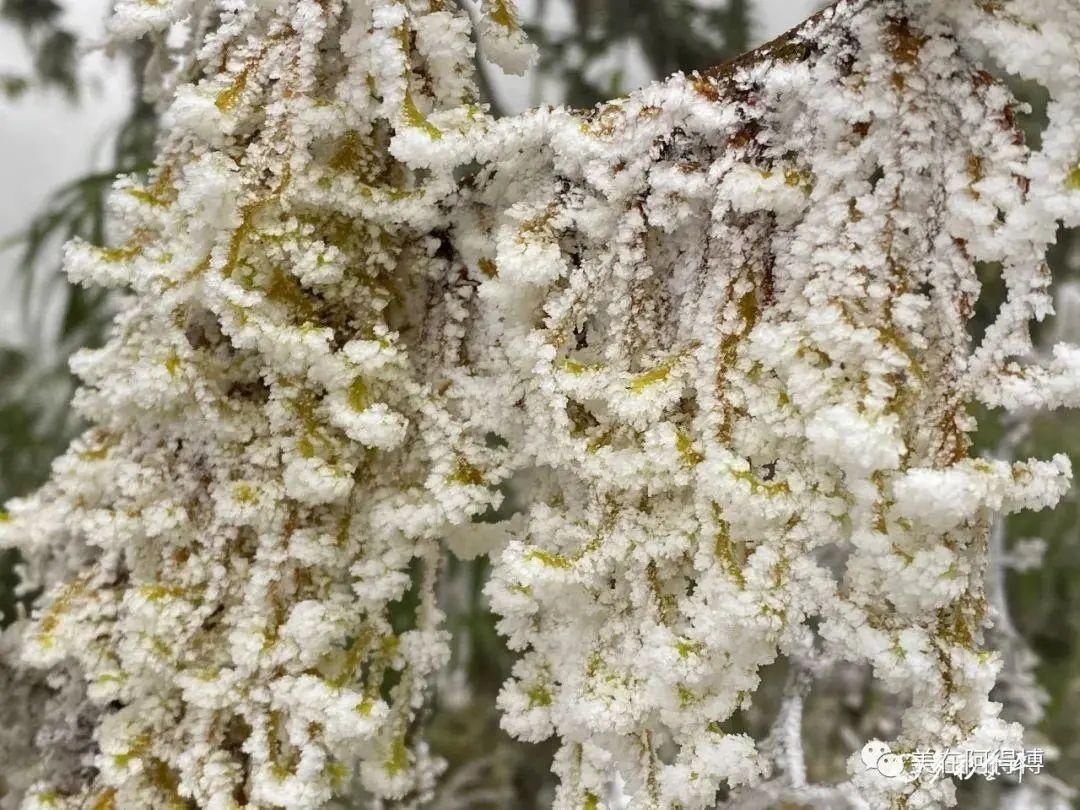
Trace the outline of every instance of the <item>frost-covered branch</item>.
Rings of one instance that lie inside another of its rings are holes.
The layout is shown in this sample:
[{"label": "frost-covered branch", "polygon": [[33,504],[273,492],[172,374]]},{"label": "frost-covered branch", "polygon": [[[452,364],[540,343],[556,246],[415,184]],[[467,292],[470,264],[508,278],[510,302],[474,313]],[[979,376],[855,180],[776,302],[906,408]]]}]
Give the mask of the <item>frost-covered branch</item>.
[{"label": "frost-covered branch", "polygon": [[[1008,462],[970,458],[971,403],[1011,407],[1071,404],[1077,386],[1069,347],[1047,369],[1032,365],[1028,323],[1050,311],[1044,257],[1058,224],[1079,225],[1080,18],[1068,0],[1016,3],[843,0],[774,45],[707,75],[679,75],[586,113],[549,108],[495,121],[477,102],[469,15],[449,0],[291,0],[231,3],[205,15],[185,0],[120,0],[113,28],[116,37],[154,36],[183,21],[202,37],[162,75],[170,100],[157,168],[148,184],[125,179],[113,195],[118,240],[107,250],[71,244],[66,265],[73,278],[133,292],[105,348],[81,354],[79,408],[95,424],[57,464],[47,487],[13,506],[3,537],[37,559],[69,556],[77,565],[38,566],[49,589],[20,646],[24,662],[79,672],[97,720],[86,745],[94,766],[74,775],[43,773],[29,807],[322,807],[357,775],[372,796],[409,803],[432,796],[442,765],[423,742],[422,711],[429,683],[449,657],[434,581],[444,540],[489,551],[496,569],[487,591],[518,664],[498,700],[506,729],[525,742],[559,738],[557,807],[599,809],[619,779],[633,807],[710,808],[725,790],[733,806],[754,806],[760,796],[879,808],[950,806],[951,782],[889,780],[853,764],[851,782],[835,787],[806,785],[798,738],[799,689],[781,716],[782,782],[756,740],[732,730],[732,715],[753,701],[763,667],[781,658],[864,662],[887,689],[912,696],[895,749],[1019,747],[1021,731],[988,698],[1001,662],[984,645],[988,540],[993,513],[1051,507],[1070,486],[1068,460]],[[1009,91],[979,65],[986,48],[1010,70],[1043,84],[1054,98],[1041,152],[1025,146]],[[516,72],[531,58],[509,2],[490,0],[477,30],[482,50]],[[979,291],[976,263],[1000,263],[1010,297],[979,348],[966,331]],[[471,521],[501,503],[504,486],[528,495],[524,512],[498,528]]]}]

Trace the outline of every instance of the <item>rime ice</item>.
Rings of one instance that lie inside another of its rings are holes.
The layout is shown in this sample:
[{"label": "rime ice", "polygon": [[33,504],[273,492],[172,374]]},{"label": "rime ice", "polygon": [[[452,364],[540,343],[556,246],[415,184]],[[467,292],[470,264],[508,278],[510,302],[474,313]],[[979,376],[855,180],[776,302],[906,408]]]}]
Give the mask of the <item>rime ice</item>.
[{"label": "rime ice", "polygon": [[[720,787],[787,796],[760,741],[724,730],[733,713],[753,697],[761,668],[782,656],[808,671],[838,659],[866,662],[891,690],[912,692],[899,743],[909,747],[1016,748],[1020,728],[1002,722],[988,697],[998,663],[982,646],[987,533],[993,511],[1051,507],[1069,486],[1068,460],[995,464],[969,458],[970,403],[1029,408],[1076,402],[1080,349],[1059,346],[1048,365],[1034,365],[1027,324],[1051,310],[1043,259],[1058,223],[1080,225],[1080,18],[1070,2],[844,2],[749,61],[652,86],[587,113],[547,109],[496,122],[477,104],[468,16],[452,2],[336,1],[231,2],[215,24],[200,4],[122,2],[112,30],[133,37],[205,13],[205,41],[175,58],[167,132],[150,182],[117,184],[114,247],[68,246],[71,277],[134,291],[105,348],[81,354],[79,407],[92,423],[38,494],[14,504],[2,537],[35,559],[47,592],[21,643],[24,661],[71,670],[63,688],[95,718],[90,777],[31,789],[27,806],[319,808],[357,777],[379,799],[423,800],[441,771],[415,724],[431,678],[450,654],[434,594],[444,542],[495,560],[488,595],[519,661],[498,702],[508,731],[528,742],[559,736],[557,808],[599,808],[616,772],[635,807],[712,808]],[[977,66],[982,47],[1053,93],[1050,125],[1038,154],[1024,146],[1007,90]],[[950,806],[949,783],[876,781],[857,772],[835,795],[858,795],[871,806]],[[508,1],[483,2],[480,50],[514,71],[532,58]],[[966,328],[978,294],[975,262],[1000,262],[1010,298],[981,346],[971,347]],[[499,486],[528,473],[528,507],[505,526],[468,537],[470,520],[501,501]],[[412,589],[418,606],[407,629],[394,631],[389,610]]]}]

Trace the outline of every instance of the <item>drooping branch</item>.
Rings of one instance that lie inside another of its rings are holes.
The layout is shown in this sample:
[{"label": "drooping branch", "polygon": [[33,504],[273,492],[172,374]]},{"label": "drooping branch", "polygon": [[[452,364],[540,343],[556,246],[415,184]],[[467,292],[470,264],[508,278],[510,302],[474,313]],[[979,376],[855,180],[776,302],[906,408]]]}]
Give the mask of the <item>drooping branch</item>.
[{"label": "drooping branch", "polygon": [[[469,17],[452,4],[296,0],[237,5],[208,30],[176,82],[157,168],[149,184],[126,179],[115,191],[116,246],[68,248],[71,276],[134,292],[106,347],[80,357],[80,407],[95,426],[71,448],[42,492],[13,506],[3,534],[35,555],[65,549],[88,558],[50,587],[20,649],[26,662],[76,671],[97,716],[88,770],[31,792],[38,806],[321,808],[356,778],[372,797],[410,802],[430,797],[440,771],[419,722],[431,679],[449,655],[434,588],[443,543],[490,552],[495,572],[486,590],[518,662],[498,701],[507,730],[526,742],[559,737],[557,808],[599,808],[617,773],[635,807],[710,808],[724,789],[737,807],[772,795],[878,806],[948,806],[952,785],[927,779],[892,781],[856,768],[843,786],[808,786],[800,764],[796,697],[787,712],[788,780],[770,780],[770,760],[731,720],[753,698],[766,664],[811,655],[866,663],[888,690],[911,694],[899,746],[1018,747],[1021,732],[987,699],[998,665],[982,644],[990,513],[1051,506],[1069,486],[1067,459],[1011,463],[969,459],[970,403],[1071,402],[1073,350],[1061,349],[1052,368],[1026,366],[1026,322],[1046,311],[1043,256],[1057,222],[1080,222],[1069,133],[1080,68],[1050,83],[1040,62],[1005,53],[1007,66],[1049,84],[1058,102],[1042,152],[1032,154],[1018,133],[1010,94],[977,63],[977,44],[1040,38],[1054,3],[1021,15],[984,3],[840,2],[773,44],[704,75],[678,76],[586,113],[545,109],[497,121],[476,105]],[[978,290],[976,262],[1000,262],[1012,297],[978,353],[966,334]],[[509,3],[493,0],[477,28],[489,51],[519,69],[528,53]],[[191,10],[182,0],[151,4],[121,1],[114,30],[128,37],[164,30]],[[1062,65],[1076,67],[1077,21],[1060,5],[1067,35],[1036,39]],[[510,488],[525,500],[522,512],[501,526],[475,524]]]}]

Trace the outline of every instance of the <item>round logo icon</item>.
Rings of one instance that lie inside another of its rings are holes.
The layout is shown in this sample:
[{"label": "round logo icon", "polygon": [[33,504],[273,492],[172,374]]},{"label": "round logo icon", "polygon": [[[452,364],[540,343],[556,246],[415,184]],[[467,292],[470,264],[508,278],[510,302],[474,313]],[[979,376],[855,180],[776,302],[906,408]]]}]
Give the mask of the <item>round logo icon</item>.
[{"label": "round logo icon", "polygon": [[877,769],[882,775],[888,778],[896,778],[902,775],[905,769],[903,758],[891,752],[883,755],[878,761]]},{"label": "round logo icon", "polygon": [[890,749],[887,744],[879,740],[872,740],[863,747],[861,754],[861,760],[867,769],[878,770],[878,766],[881,758],[891,753]]},{"label": "round logo icon", "polygon": [[879,740],[872,740],[863,747],[860,756],[862,762],[868,770],[874,770],[888,778],[897,778],[905,773],[905,765],[903,756],[892,753],[890,747],[885,743]]}]

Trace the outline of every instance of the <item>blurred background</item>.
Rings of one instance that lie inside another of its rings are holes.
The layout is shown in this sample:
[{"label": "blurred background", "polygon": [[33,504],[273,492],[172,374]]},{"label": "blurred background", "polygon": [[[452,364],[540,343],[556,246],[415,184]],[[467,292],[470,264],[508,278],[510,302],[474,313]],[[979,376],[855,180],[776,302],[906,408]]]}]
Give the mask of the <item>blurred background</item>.
[{"label": "blurred background", "polygon": [[[101,47],[109,0],[0,0],[0,502],[34,489],[47,475],[50,463],[79,428],[67,408],[74,385],[66,368],[71,351],[101,341],[112,303],[100,292],[69,287],[59,269],[59,247],[74,234],[98,243],[106,238],[103,197],[116,174],[145,171],[152,160],[157,117],[140,99],[139,78],[145,54],[136,46],[109,54]],[[544,102],[586,107],[676,71],[710,67],[764,42],[806,18],[818,3],[807,0],[525,0],[518,8],[542,54],[538,66],[525,77],[505,77],[481,65],[483,91],[496,113],[512,113]],[[989,596],[1000,614],[989,640],[1005,654],[1006,670],[997,694],[1007,716],[1034,729],[1028,746],[1042,746],[1055,758],[1038,807],[1071,807],[1069,783],[1080,786],[1080,507],[1075,493],[1054,513],[1026,514],[995,528],[994,548],[1003,576],[990,578]],[[549,770],[553,747],[517,745],[499,730],[493,700],[512,663],[481,595],[487,563],[450,561],[443,596],[455,640],[454,663],[439,685],[430,721],[430,743],[450,764],[436,808],[540,808],[550,806],[553,787]],[[812,692],[804,721],[810,778],[829,782],[843,778],[845,757],[873,736],[894,737],[899,701],[877,692],[864,670],[841,668]],[[1048,456],[1064,450],[1080,461],[1080,415],[1058,414],[1005,425],[998,414],[982,412],[976,452],[1001,456]],[[1052,256],[1059,314],[1037,330],[1042,346],[1064,339],[1080,341],[1080,238],[1064,231]],[[766,672],[760,696],[736,723],[759,737],[772,723],[786,676],[782,662]],[[964,783],[960,807],[1036,808],[1033,796],[992,783]],[[981,267],[985,291],[972,329],[978,338],[1001,301],[1000,267]],[[0,622],[7,625],[16,614],[14,553],[0,553]],[[1032,145],[1039,145],[1047,98],[1037,87],[1015,86],[1016,93],[1032,107],[1023,121]]]}]

